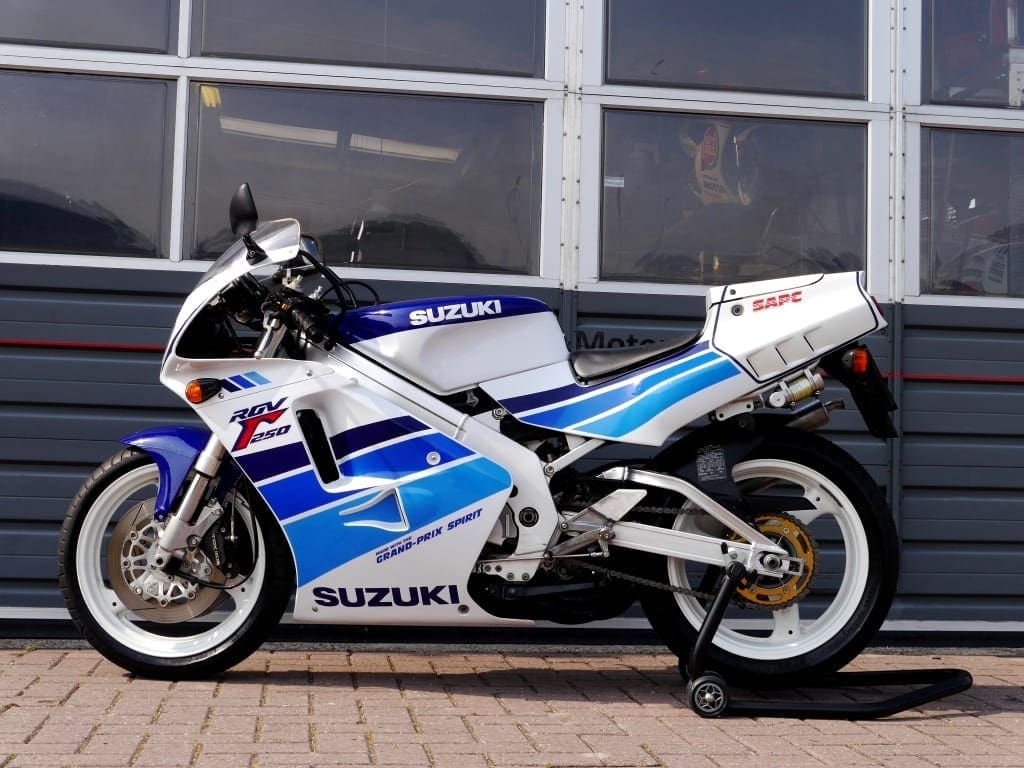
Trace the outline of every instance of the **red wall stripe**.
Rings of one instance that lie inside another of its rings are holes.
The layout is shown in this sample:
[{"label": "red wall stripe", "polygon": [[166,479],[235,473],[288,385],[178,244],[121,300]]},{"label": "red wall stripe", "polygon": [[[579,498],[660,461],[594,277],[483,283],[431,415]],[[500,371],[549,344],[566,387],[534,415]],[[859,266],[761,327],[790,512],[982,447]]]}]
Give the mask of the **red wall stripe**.
[{"label": "red wall stripe", "polygon": [[41,349],[62,349],[100,351],[126,351],[163,353],[165,349],[164,345],[141,344],[132,344],[100,342],[63,341],[16,339],[0,339],[0,347],[36,348]]}]

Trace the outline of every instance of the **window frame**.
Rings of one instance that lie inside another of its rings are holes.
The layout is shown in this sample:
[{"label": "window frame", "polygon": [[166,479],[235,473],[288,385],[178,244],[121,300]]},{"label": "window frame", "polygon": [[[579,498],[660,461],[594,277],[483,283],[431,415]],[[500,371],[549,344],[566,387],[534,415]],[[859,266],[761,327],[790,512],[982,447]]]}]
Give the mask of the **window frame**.
[{"label": "window frame", "polygon": [[[204,272],[210,263],[185,258],[185,212],[189,103],[192,83],[209,81],[249,85],[290,86],[343,91],[384,92],[430,96],[457,96],[538,103],[542,106],[538,274],[508,275],[490,273],[413,270],[417,282],[549,287],[563,286],[563,250],[568,251],[562,224],[566,205],[562,191],[565,168],[563,127],[566,100],[566,10],[561,4],[547,0],[545,10],[544,76],[539,78],[247,59],[225,59],[192,55],[190,36],[194,1],[179,0],[176,52],[162,54],[0,43],[0,68],[92,75],[119,76],[164,80],[174,84],[168,127],[171,145],[170,213],[167,232],[168,248],[166,258],[13,252],[0,250],[0,263],[47,264],[61,266],[171,270]],[[409,269],[360,268],[359,277],[370,280],[413,280]]]},{"label": "window frame", "polygon": [[888,4],[873,0],[868,4],[867,100],[783,95],[779,94],[610,84],[604,83],[606,0],[583,0],[581,91],[580,143],[579,258],[573,285],[577,290],[598,293],[677,295],[704,296],[707,285],[605,280],[600,279],[601,221],[603,181],[603,111],[607,108],[661,111],[685,114],[717,114],[741,117],[768,117],[825,122],[859,123],[866,126],[866,180],[865,265],[869,291],[881,301],[889,301],[893,295],[888,254],[890,250],[893,177],[890,160],[892,27],[893,19]]},{"label": "window frame", "polygon": [[896,262],[901,268],[895,270],[898,294],[906,304],[957,307],[1024,308],[1024,297],[976,296],[922,293],[920,284],[921,272],[921,193],[924,130],[930,129],[958,129],[1024,133],[1024,111],[1002,107],[928,104],[923,97],[925,67],[923,39],[923,0],[916,0],[901,7],[900,40],[902,77],[897,80],[901,88],[899,105],[902,114],[900,135],[902,139],[901,188],[902,216],[897,220],[900,229],[895,248]]}]

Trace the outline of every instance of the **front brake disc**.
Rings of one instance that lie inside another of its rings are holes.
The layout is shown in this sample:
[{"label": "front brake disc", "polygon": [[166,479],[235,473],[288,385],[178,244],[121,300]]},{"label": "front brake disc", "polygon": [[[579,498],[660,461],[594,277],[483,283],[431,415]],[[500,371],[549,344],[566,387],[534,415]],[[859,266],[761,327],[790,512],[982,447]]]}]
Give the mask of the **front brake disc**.
[{"label": "front brake disc", "polygon": [[[139,503],[126,511],[112,531],[106,553],[108,577],[111,587],[123,605],[144,620],[162,623],[177,623],[205,615],[215,609],[226,596],[222,590],[197,584],[184,577],[158,568],[150,562],[149,555],[164,526],[153,519],[155,500],[151,498]],[[205,582],[222,576],[198,547],[189,551],[183,566],[190,571],[201,573]]]}]

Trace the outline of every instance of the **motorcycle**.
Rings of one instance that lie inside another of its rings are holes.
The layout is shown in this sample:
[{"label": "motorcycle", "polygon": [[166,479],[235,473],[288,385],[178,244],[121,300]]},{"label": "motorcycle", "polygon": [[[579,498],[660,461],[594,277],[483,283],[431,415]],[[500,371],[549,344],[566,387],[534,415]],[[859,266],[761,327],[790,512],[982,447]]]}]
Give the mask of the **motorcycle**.
[{"label": "motorcycle", "polygon": [[[836,670],[859,653],[881,625],[893,599],[898,571],[898,539],[884,495],[862,466],[815,431],[843,401],[825,402],[823,372],[849,389],[871,433],[891,437],[894,402],[862,338],[887,325],[860,273],[819,274],[710,288],[705,326],[696,334],[640,347],[569,352],[555,314],[532,298],[492,295],[378,303],[367,284],[344,279],[326,265],[318,243],[293,218],[260,223],[250,189],[242,184],[228,209],[235,241],[209,269],[182,305],[163,358],[160,381],[192,407],[206,427],[170,426],[138,432],[90,475],[72,501],[59,537],[59,579],[70,615],[85,638],[105,657],[137,675],[175,679],[211,677],[241,661],[260,645],[290,606],[296,621],[358,625],[528,627],[540,621],[577,624],[619,616],[638,601],[654,630],[681,660],[691,650],[726,569],[742,566],[742,578],[708,652],[710,666],[732,680],[788,681]],[[646,447],[649,457],[594,466],[598,449],[609,444]],[[707,414],[709,422],[683,430]]]}]

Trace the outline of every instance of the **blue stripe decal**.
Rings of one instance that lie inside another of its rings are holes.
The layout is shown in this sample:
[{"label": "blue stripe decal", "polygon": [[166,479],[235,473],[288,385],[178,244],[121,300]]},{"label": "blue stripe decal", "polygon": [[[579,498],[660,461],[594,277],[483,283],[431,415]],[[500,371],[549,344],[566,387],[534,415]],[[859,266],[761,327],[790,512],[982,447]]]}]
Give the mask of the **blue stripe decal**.
[{"label": "blue stripe decal", "polygon": [[[511,487],[511,478],[507,471],[484,457],[477,457],[471,461],[444,469],[401,486],[397,491],[409,526],[407,531],[399,532],[361,525],[346,525],[346,518],[339,514],[346,508],[354,505],[350,502],[295,521],[284,527],[296,557],[298,583],[301,587],[342,565],[390,542],[430,525],[446,516]],[[382,518],[394,517],[396,509],[394,495],[384,498],[377,506],[384,507],[378,512]]]},{"label": "blue stripe decal", "polygon": [[624,436],[651,420],[666,408],[703,390],[741,373],[741,369],[726,358],[722,357],[715,363],[701,370],[693,372],[640,399],[633,405],[621,411],[591,419],[575,426],[580,431],[614,438]]},{"label": "blue stripe decal", "polygon": [[388,478],[397,478],[413,473],[423,471],[431,467],[426,458],[429,453],[437,453],[437,460],[434,465],[446,464],[474,453],[469,449],[436,432],[420,437],[416,437],[345,460],[339,466],[341,474],[348,477],[369,476]]},{"label": "blue stripe decal", "polygon": [[330,492],[324,489],[315,471],[310,470],[262,485],[259,490],[278,519],[283,521],[312,509],[350,497],[356,494],[365,493],[365,489],[336,492]]},{"label": "blue stripe decal", "polygon": [[344,457],[378,444],[386,442],[414,433],[428,430],[429,427],[411,416],[404,416],[398,418],[376,422],[351,429],[331,437],[330,442],[333,453],[337,457]]},{"label": "blue stripe decal", "polygon": [[230,381],[235,383],[242,388],[246,389],[255,387],[255,385],[247,380],[247,379],[240,375],[230,376]]},{"label": "blue stripe decal", "polygon": [[235,456],[236,460],[246,474],[254,483],[258,483],[271,477],[293,471],[310,464],[309,459],[302,443],[298,442],[241,456]]},{"label": "blue stripe decal", "polygon": [[592,397],[535,414],[517,416],[523,421],[541,426],[563,429],[580,422],[598,417],[609,410],[626,403],[644,397],[648,392],[674,377],[682,376],[703,366],[724,359],[716,353],[709,352],[683,359],[672,365],[639,379],[630,385],[620,386],[613,389],[601,388]]},{"label": "blue stripe decal", "polygon": [[[355,457],[342,463],[339,468],[343,477],[374,477],[384,479],[399,479],[405,476],[431,469],[425,456],[431,451],[436,451],[440,456],[439,469],[457,459],[472,455],[472,451],[440,434],[434,433],[428,437],[404,442]],[[363,491],[332,492],[324,488],[314,469],[262,485],[258,488],[279,520],[285,520],[315,508],[338,501]],[[269,466],[274,457],[267,457],[265,466]],[[265,469],[280,475],[284,470]],[[249,469],[243,464],[248,474]]]},{"label": "blue stripe decal", "polygon": [[[515,414],[529,411],[613,386],[636,375],[644,369],[631,371],[599,385],[583,386],[576,384],[571,384],[548,391],[524,395],[503,400],[501,404],[508,410]],[[644,367],[650,368],[677,361],[681,361],[707,350],[709,346],[709,342],[699,342],[674,356],[664,357]]]},{"label": "blue stripe decal", "polygon": [[230,392],[237,392],[241,388],[227,379],[221,379],[220,382],[223,388]]},{"label": "blue stripe decal", "polygon": [[251,371],[243,374],[245,377],[259,385],[266,385],[272,383],[267,379],[258,373],[259,372]]}]

